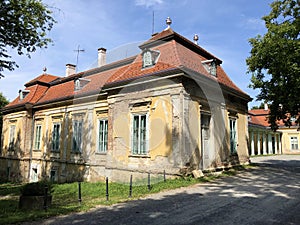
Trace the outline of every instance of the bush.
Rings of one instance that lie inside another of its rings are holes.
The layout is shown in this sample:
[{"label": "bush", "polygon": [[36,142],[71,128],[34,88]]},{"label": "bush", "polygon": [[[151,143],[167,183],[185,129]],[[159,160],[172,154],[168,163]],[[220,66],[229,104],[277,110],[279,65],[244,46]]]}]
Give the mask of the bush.
[{"label": "bush", "polygon": [[48,193],[49,195],[53,192],[52,188],[53,189],[52,183],[47,181],[39,181],[41,182],[28,183],[23,186],[20,191],[22,196],[43,196],[45,193],[45,188],[47,185],[48,189]]}]

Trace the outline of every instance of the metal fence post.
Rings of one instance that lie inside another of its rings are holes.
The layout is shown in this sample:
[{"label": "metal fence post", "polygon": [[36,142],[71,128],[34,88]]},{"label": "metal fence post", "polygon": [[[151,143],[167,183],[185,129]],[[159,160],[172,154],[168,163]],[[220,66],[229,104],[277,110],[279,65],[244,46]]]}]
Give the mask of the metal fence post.
[{"label": "metal fence post", "polygon": [[149,192],[151,190],[151,186],[150,175],[150,171],[148,174],[148,188]]},{"label": "metal fence post", "polygon": [[106,177],[106,201],[109,201],[109,192],[108,181],[108,177]]},{"label": "metal fence post", "polygon": [[78,182],[78,199],[80,205],[82,201],[81,194],[81,182]]},{"label": "metal fence post", "polygon": [[129,192],[129,198],[133,197],[132,196],[132,173],[130,176]]}]

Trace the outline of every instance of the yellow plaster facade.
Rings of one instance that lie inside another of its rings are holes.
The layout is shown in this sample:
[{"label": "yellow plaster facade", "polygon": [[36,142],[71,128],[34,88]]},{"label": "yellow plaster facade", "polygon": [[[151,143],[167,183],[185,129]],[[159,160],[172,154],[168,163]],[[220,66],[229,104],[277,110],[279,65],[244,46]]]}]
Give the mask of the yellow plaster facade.
[{"label": "yellow plaster facade", "polygon": [[282,154],[300,154],[300,132],[299,132],[297,127],[281,127],[277,130],[281,132],[282,132]]}]

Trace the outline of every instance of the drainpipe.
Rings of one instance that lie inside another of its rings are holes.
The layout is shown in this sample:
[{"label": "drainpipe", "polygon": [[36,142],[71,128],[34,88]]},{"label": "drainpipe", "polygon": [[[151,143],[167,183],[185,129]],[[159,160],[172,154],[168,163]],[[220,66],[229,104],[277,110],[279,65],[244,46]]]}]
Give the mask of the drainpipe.
[{"label": "drainpipe", "polygon": [[36,116],[32,115],[32,125],[31,130],[32,128],[31,133],[31,138],[30,153],[29,166],[28,177],[28,181],[30,181],[31,170],[32,158],[33,145],[34,133],[34,121],[35,117]]},{"label": "drainpipe", "polygon": [[32,104],[28,104],[28,106],[26,103],[25,107],[27,110],[31,110],[31,117],[32,121],[31,128],[31,135],[30,152],[29,164],[28,177],[28,181],[30,181],[31,170],[32,158],[33,147],[34,133],[34,123],[35,117]]}]

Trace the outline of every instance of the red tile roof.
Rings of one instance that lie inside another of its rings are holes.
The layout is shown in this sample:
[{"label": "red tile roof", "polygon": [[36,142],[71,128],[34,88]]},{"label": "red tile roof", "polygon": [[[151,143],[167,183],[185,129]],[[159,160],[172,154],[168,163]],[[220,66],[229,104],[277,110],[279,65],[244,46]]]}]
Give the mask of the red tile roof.
[{"label": "red tile roof", "polygon": [[257,125],[265,127],[270,127],[270,124],[268,122],[268,116],[270,111],[269,110],[261,109],[253,109],[248,111],[250,117],[249,124]]},{"label": "red tile roof", "polygon": [[60,77],[48,74],[43,74],[30,81],[25,84],[25,87],[28,87],[37,83],[38,82],[42,83],[47,84],[59,78]]},{"label": "red tile roof", "polygon": [[[234,84],[224,71],[220,65],[222,61],[191,41],[178,34],[171,29],[167,29],[154,36],[140,46],[141,49],[150,48],[160,52],[157,63],[153,66],[148,68],[142,68],[142,55],[140,54],[134,57],[97,68],[66,77],[59,77],[47,74],[43,74],[24,85],[31,91],[22,102],[27,102],[39,104],[43,104],[57,101],[63,99],[67,99],[82,95],[87,95],[93,93],[100,93],[103,87],[115,85],[118,86],[120,83],[129,81],[146,76],[164,74],[168,71],[182,70],[182,72],[192,71],[196,72],[200,76],[204,76],[209,79],[214,80],[227,87],[244,97],[250,100],[250,97],[246,94]],[[215,59],[217,63],[217,77],[211,75],[204,66],[201,61]],[[89,81],[80,91],[74,91],[74,80],[81,77]],[[20,104],[19,100],[17,99],[7,106],[8,108]],[[36,84],[38,90],[32,91]]]},{"label": "red tile roof", "polygon": [[212,59],[213,58],[217,60],[220,65],[223,62],[215,56],[210,53],[198,45],[186,38],[175,32],[170,28],[168,28],[161,32],[157,34],[156,34],[150,39],[140,46],[145,47],[160,44],[164,41],[166,42],[170,40],[170,39],[174,39],[177,42],[187,45],[186,47],[191,48],[195,50],[206,58],[208,59]]},{"label": "red tile roof", "polygon": [[31,86],[26,88],[25,90],[30,92],[22,99],[21,100],[19,96],[14,100],[7,105],[4,109],[6,108],[15,107],[21,106],[27,104],[25,103],[33,104],[37,103],[39,99],[43,96],[46,91],[47,91],[48,87],[36,84],[36,85]]},{"label": "red tile roof", "polygon": [[[248,111],[250,118],[249,123],[255,125],[257,125],[265,127],[270,127],[270,125],[268,121],[268,116],[270,112],[270,110],[260,109],[253,109]],[[277,125],[281,128],[287,127],[282,120],[278,120],[277,123]],[[298,125],[293,122],[292,121],[292,126],[296,126]]]}]

